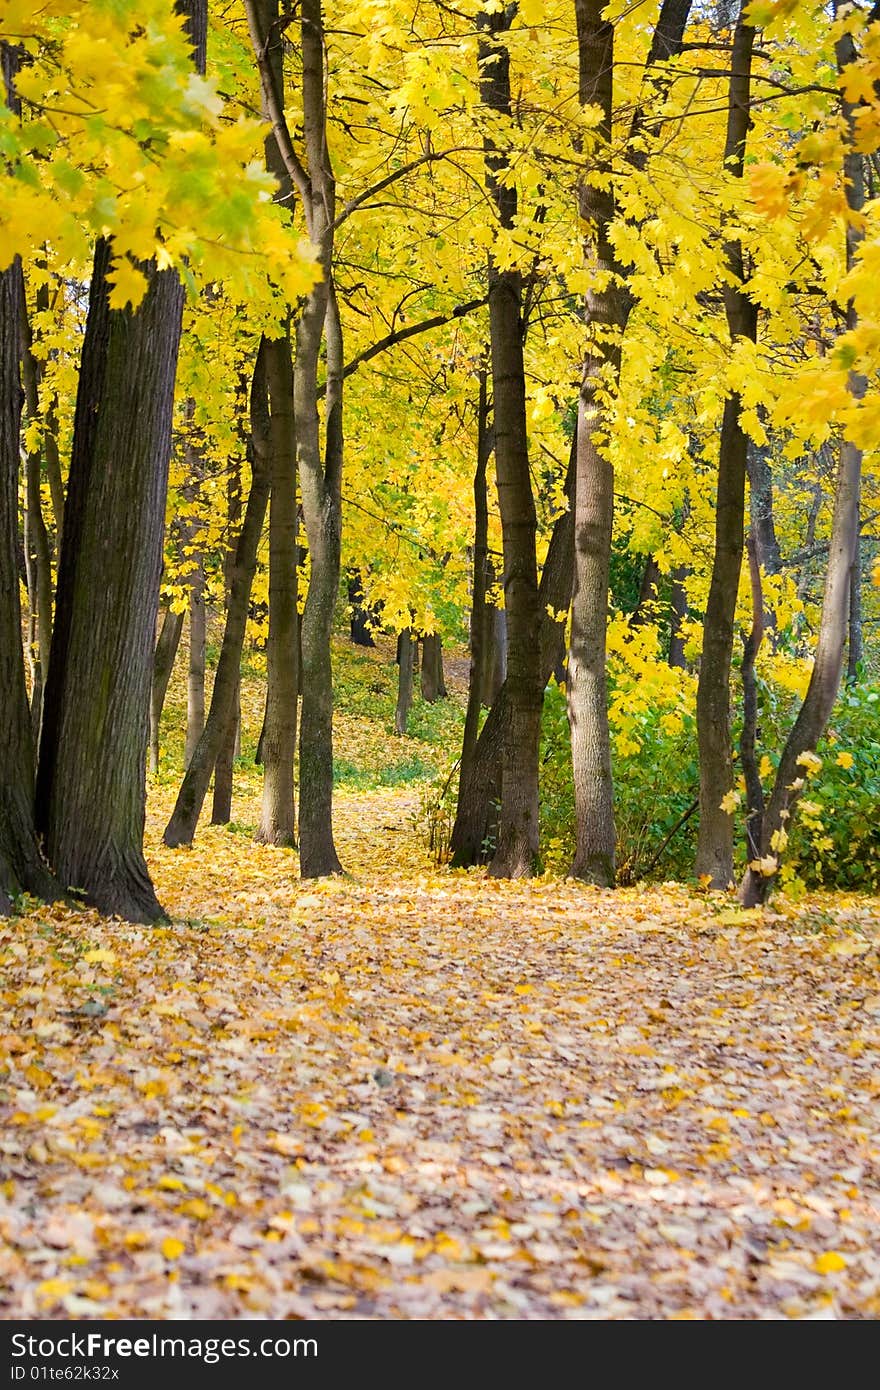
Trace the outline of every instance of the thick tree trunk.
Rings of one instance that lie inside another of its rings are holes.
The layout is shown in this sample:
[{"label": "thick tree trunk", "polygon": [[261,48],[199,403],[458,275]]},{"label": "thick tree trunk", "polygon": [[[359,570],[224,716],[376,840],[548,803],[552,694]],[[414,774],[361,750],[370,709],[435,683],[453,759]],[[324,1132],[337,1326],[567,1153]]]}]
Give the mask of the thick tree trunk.
[{"label": "thick tree trunk", "polygon": [[[734,819],[721,803],[734,786],[730,726],[730,675],[733,647],[735,615],[744,544],[745,487],[748,441],[741,424],[741,398],[733,392],[725,402],[721,431],[716,498],[715,545],[710,587],[703,627],[703,643],[697,690],[697,720],[700,773],[700,814],[695,873],[713,888],[725,888],[733,882]],[[741,16],[735,32],[732,56],[725,158],[726,167],[735,175],[742,178],[750,113],[750,78],[754,30]],[[739,338],[756,341],[758,311],[743,291],[744,276],[742,248],[737,241],[726,246],[726,258],[732,281],[724,286],[724,302],[732,344]]]},{"label": "thick tree trunk", "polygon": [[298,669],[296,447],[293,424],[292,369],[289,337],[265,342],[266,365],[270,404],[271,491],[269,533],[269,630],[267,646],[267,699],[261,746],[264,774],[261,819],[256,838],[265,843],[289,846],[295,845],[294,762],[296,752]]},{"label": "thick tree trunk", "polygon": [[[501,269],[490,256],[488,286],[496,473],[504,555],[504,591],[508,641],[506,682],[510,712],[505,729],[498,842],[488,873],[495,877],[529,876],[535,869],[539,845],[538,764],[543,687],[539,667],[539,616],[536,553],[537,522],[529,468],[523,352],[522,279],[518,269]],[[497,38],[509,29],[513,10],[478,15],[481,100],[500,125],[511,117],[510,62],[506,45]],[[501,178],[508,160],[493,138],[484,139],[486,182],[502,227],[513,229],[517,214],[516,187]]]},{"label": "thick tree trunk", "polygon": [[[33,814],[34,761],[32,733],[28,707],[21,639],[21,617],[17,560],[20,417],[19,348],[21,301],[21,267],[18,261],[0,275],[0,711],[0,915],[8,913],[22,890],[50,900],[58,895],[57,887],[42,860],[37,844]],[[5,43],[2,47],[4,76],[8,86],[12,77],[12,55]]]},{"label": "thick tree trunk", "polygon": [[[853,566],[859,539],[862,453],[850,440],[841,442],[829,551],[817,645],[808,689],[783,751],[763,823],[761,858],[750,861],[740,887],[740,900],[748,907],[765,902],[775,881],[787,841],[791,817],[805,781],[805,755],[813,755],[826,728],[840,688],[849,621]],[[861,215],[864,204],[863,159],[856,151],[856,107],[843,97],[841,104],[850,142],[844,165],[844,182],[849,210],[853,214],[846,231],[846,253],[848,269],[854,264],[864,225]],[[836,44],[837,68],[842,72],[856,57],[852,36],[844,35]],[[863,397],[867,384],[865,378],[851,371],[847,386],[856,403]],[[858,316],[851,300],[847,307],[847,329],[851,332],[858,327]]]},{"label": "thick tree trunk", "polygon": [[154,776],[159,770],[159,741],[161,717],[168,686],[178,649],[183,627],[184,614],[167,607],[155,649],[151,689],[150,720],[149,769]]},{"label": "thick tree trunk", "polygon": [[227,825],[232,818],[232,802],[235,758],[239,755],[240,715],[240,671],[236,675],[234,694],[232,698],[232,713],[219,749],[214,768],[211,819],[211,824]]},{"label": "thick tree trunk", "polygon": [[398,683],[398,693],[395,714],[395,733],[401,736],[406,734],[409,714],[413,698],[413,671],[415,640],[411,629],[407,628],[399,635],[397,645]]},{"label": "thick tree trunk", "polygon": [[200,566],[192,581],[190,590],[187,698],[187,721],[184,756],[184,767],[188,766],[203,731],[205,718],[206,623],[206,607],[204,593],[204,577]]},{"label": "thick tree trunk", "polygon": [[[462,771],[456,815],[450,842],[452,867],[468,867],[485,861],[487,844],[493,839],[501,776],[501,755],[509,716],[508,685],[504,682],[479,734],[472,757]],[[540,625],[539,630],[539,671],[543,687],[557,665],[564,640],[565,620],[571,600],[574,560],[574,529],[573,496],[575,465],[575,446],[573,441],[565,484],[569,507],[557,520],[553,528],[539,588]],[[561,622],[550,616],[548,609],[561,616]]]},{"label": "thick tree trunk", "polygon": [[[577,827],[572,875],[603,887],[613,886],[615,875],[615,836],[610,740],[607,706],[606,637],[609,574],[614,498],[613,468],[597,443],[605,423],[605,406],[618,388],[623,335],[629,314],[629,298],[609,239],[614,213],[614,193],[608,156],[603,154],[605,176],[600,187],[584,179],[579,186],[579,215],[593,230],[597,262],[605,285],[588,293],[585,310],[590,339],[582,380],[577,423],[577,476],[575,498],[575,564],[567,687]],[[598,132],[606,150],[610,148],[613,96],[614,24],[602,19],[603,0],[576,0],[581,105],[596,104],[603,113]]]},{"label": "thick tree trunk", "polygon": [[[102,912],[149,923],[163,916],[143,856],[146,758],[151,683],[161,568],[175,375],[183,309],[183,289],[175,272],[144,266],[149,288],[138,310],[110,311],[106,278],[112,247],[102,239],[96,248],[86,329],[83,343],[48,684],[46,688],[35,801],[37,826],[57,875]],[[205,72],[206,0],[181,0],[179,7],[187,19],[198,69]]]},{"label": "thick tree trunk", "polygon": [[261,347],[254,370],[251,398],[252,445],[251,452],[251,484],[230,577],[230,589],[225,629],[212,691],[211,704],[203,732],[185,774],[174,810],[164,833],[164,843],[171,847],[192,842],[212,774],[222,749],[233,735],[242,651],[246,628],[251,587],[256,567],[258,549],[265,519],[269,493],[268,458],[268,404],[264,356]]},{"label": "thick tree trunk", "polygon": [[426,634],[422,640],[422,651],[420,673],[420,689],[422,697],[427,703],[433,703],[440,699],[448,697],[444,676],[442,652],[442,641],[439,634]]}]

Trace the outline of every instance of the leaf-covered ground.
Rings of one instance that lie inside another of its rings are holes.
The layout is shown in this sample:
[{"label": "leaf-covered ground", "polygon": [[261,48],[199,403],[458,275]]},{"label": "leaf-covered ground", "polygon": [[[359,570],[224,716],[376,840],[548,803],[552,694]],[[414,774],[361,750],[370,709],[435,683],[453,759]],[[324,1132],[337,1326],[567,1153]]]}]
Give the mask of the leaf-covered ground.
[{"label": "leaf-covered ground", "polygon": [[[420,791],[408,786],[339,793],[338,841],[350,878],[301,886],[291,853],[257,846],[243,830],[202,829],[192,850],[165,851],[158,842],[173,787],[156,789],[150,815],[150,860],[173,925],[152,931],[57,907],[1,925],[0,1315],[48,1318],[874,1318],[880,1315],[880,905],[864,898],[777,901],[763,916],[675,887],[606,893],[551,879],[512,885],[430,868],[413,823]],[[235,811],[243,826],[257,817],[254,788]]]}]

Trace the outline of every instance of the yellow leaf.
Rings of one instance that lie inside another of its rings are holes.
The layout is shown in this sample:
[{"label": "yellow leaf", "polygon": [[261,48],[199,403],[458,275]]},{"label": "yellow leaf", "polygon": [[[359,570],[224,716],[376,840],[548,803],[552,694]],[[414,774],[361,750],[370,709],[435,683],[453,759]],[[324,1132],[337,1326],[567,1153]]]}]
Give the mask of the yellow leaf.
[{"label": "yellow leaf", "polygon": [[159,1180],[157,1186],[161,1189],[169,1191],[182,1191],[186,1189],[186,1185],[181,1179],[167,1175],[163,1175]]},{"label": "yellow leaf", "polygon": [[186,1248],[185,1243],[174,1237],[165,1237],[161,1244],[161,1251],[165,1259],[171,1261],[178,1259],[184,1252]]},{"label": "yellow leaf", "polygon": [[845,769],[852,768],[854,761],[853,755],[847,751],[841,751],[836,758],[836,764]]},{"label": "yellow leaf", "polygon": [[115,962],[116,956],[114,952],[106,949],[101,948],[91,950],[85,954],[83,958],[85,962],[90,964],[103,963],[111,964]]},{"label": "yellow leaf", "polygon": [[135,267],[127,257],[121,257],[114,261],[107,279],[113,286],[109,296],[110,309],[124,309],[129,303],[135,310],[141,302],[147,290],[147,281],[142,272]]},{"label": "yellow leaf", "polygon": [[813,1267],[818,1274],[825,1274],[838,1272],[846,1268],[846,1261],[840,1253],[835,1251],[827,1251],[815,1259]]}]

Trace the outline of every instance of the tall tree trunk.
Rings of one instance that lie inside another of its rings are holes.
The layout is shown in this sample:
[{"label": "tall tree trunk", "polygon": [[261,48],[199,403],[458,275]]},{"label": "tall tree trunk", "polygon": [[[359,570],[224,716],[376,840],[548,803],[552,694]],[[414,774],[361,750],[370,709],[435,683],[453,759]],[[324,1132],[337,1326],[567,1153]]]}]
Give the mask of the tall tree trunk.
[{"label": "tall tree trunk", "polygon": [[294,846],[295,840],[294,769],[297,728],[298,648],[296,450],[293,425],[292,370],[289,336],[265,343],[270,405],[270,440],[272,477],[269,530],[269,632],[267,646],[267,699],[261,746],[264,774],[261,818],[257,838],[267,844]]},{"label": "tall tree trunk", "polygon": [[488,567],[488,510],[486,476],[488,460],[494,443],[488,421],[487,376],[485,367],[481,367],[479,375],[479,394],[477,408],[477,459],[473,484],[475,522],[473,556],[473,573],[469,649],[470,655],[468,697],[459,772],[459,799],[468,777],[470,764],[477,739],[482,702],[485,656],[488,645],[488,606],[486,602]]},{"label": "tall tree trunk", "polygon": [[[734,819],[722,804],[733,783],[730,719],[730,679],[736,607],[744,543],[745,487],[748,441],[741,424],[742,398],[734,392],[725,401],[719,449],[713,567],[703,627],[703,643],[697,689],[697,722],[700,772],[699,825],[695,872],[713,888],[725,888],[733,882]],[[754,30],[741,15],[736,27],[731,62],[725,165],[734,176],[742,178],[750,113],[750,84]],[[724,284],[724,301],[731,343],[740,338],[755,342],[757,333],[757,309],[743,291],[744,275],[741,243],[732,241],[724,249],[731,282]]]},{"label": "tall tree trunk", "polygon": [[159,741],[161,717],[168,686],[182,633],[184,614],[173,610],[170,606],[166,610],[155,650],[151,689],[150,720],[149,769],[154,776],[159,771]]},{"label": "tall tree trunk", "polygon": [[211,704],[203,732],[183,779],[174,810],[164,833],[164,843],[171,847],[192,842],[213,771],[225,742],[233,737],[241,658],[246,628],[250,595],[269,496],[269,417],[264,352],[261,344],[254,370],[251,394],[251,483],[231,574],[226,623],[212,691]]},{"label": "tall tree trunk", "polygon": [[[492,707],[507,677],[507,659],[508,647],[506,610],[487,600],[485,616],[486,634],[480,683],[481,701],[484,707]],[[487,589],[495,586],[498,576],[490,555],[486,564]]]},{"label": "tall tree trunk", "polygon": [[[862,453],[850,440],[841,441],[828,560],[818,638],[809,686],[781,757],[763,823],[761,857],[750,862],[740,887],[740,900],[749,907],[764,902],[775,880],[787,841],[790,820],[805,780],[804,759],[814,752],[826,728],[840,688],[847,636],[854,557],[858,546]],[[841,106],[849,137],[844,166],[844,181],[850,217],[846,234],[847,267],[851,270],[864,232],[861,214],[864,204],[863,159],[856,151],[856,107],[843,96]],[[836,42],[838,70],[842,72],[857,56],[851,35],[845,35]],[[863,397],[867,384],[864,377],[851,371],[847,388],[856,403]],[[847,305],[847,331],[855,331],[859,320],[853,301]]]},{"label": "tall tree trunk", "polygon": [[[538,765],[543,684],[539,672],[539,621],[536,546],[537,522],[529,468],[523,347],[522,278],[518,269],[501,269],[490,254],[488,287],[496,473],[504,555],[504,590],[508,640],[507,684],[510,714],[505,728],[498,842],[488,873],[497,877],[524,877],[534,872],[539,848],[538,797]],[[481,101],[497,120],[511,120],[510,52],[498,38],[509,29],[514,10],[500,9],[492,14],[478,13]],[[484,138],[486,183],[503,229],[513,229],[517,214],[516,186],[503,180],[508,158],[492,137]]]},{"label": "tall tree trunk", "polygon": [[[35,736],[38,741],[42,709],[42,698],[47,678],[51,643],[53,590],[51,566],[51,550],[43,513],[41,492],[42,455],[39,448],[27,450],[25,467],[26,473],[26,529],[25,552],[29,567],[28,581],[30,620],[35,626],[36,643],[33,662],[31,713]],[[28,322],[24,279],[21,275],[21,342],[22,380],[28,416],[31,421],[40,420],[39,388],[41,371],[33,352]]]},{"label": "tall tree trunk", "polygon": [[184,758],[184,767],[188,766],[203,731],[205,718],[206,623],[206,607],[204,591],[204,576],[200,562],[198,569],[193,575],[190,588],[188,672],[187,687],[187,721]]},{"label": "tall tree trunk", "polygon": [[[506,680],[487,716],[476,743],[472,757],[462,772],[455,820],[450,840],[452,867],[467,867],[483,862],[500,789],[502,753],[510,710]],[[575,469],[575,445],[573,441],[565,483],[565,493],[569,503],[568,509],[557,519],[552,532],[539,587],[539,670],[542,686],[546,684],[557,665],[564,640],[564,625],[571,599],[574,558],[574,527],[573,496]],[[558,622],[548,611],[562,615]]]},{"label": "tall tree trunk", "polygon": [[235,758],[239,755],[240,711],[240,669],[236,671],[232,702],[232,710],[219,749],[214,767],[211,818],[211,824],[227,825],[232,818],[232,802]]},{"label": "tall tree trunk", "polygon": [[754,529],[750,529],[747,542],[752,603],[752,618],[750,631],[743,639],[743,654],[741,670],[743,689],[743,720],[739,743],[741,764],[746,785],[746,827],[747,857],[750,861],[760,856],[761,850],[764,797],[757,756],[756,743],[758,716],[758,697],[756,671],[756,662],[764,631],[764,617],[762,583],[757,541]]},{"label": "tall tree trunk", "polygon": [[[299,651],[297,593],[297,488],[290,322],[286,317],[281,335],[264,343],[270,414],[269,434],[271,487],[269,526],[269,628],[267,644],[267,695],[259,752],[264,771],[261,816],[256,838],[265,843],[292,847],[295,843],[294,761],[296,752]],[[280,0],[251,0],[255,38],[263,37],[265,70],[271,75],[271,90],[283,109],[284,103],[283,34],[278,25]],[[294,193],[277,132],[272,131],[265,141],[266,166],[279,183],[275,200],[289,206]],[[262,106],[264,119],[272,121],[268,87],[263,92]]]},{"label": "tall tree trunk", "polygon": [[[586,312],[590,341],[583,372],[577,422],[577,477],[575,495],[575,563],[567,689],[576,813],[576,849],[571,874],[600,886],[612,886],[615,878],[615,835],[610,740],[607,706],[606,643],[609,574],[614,494],[613,468],[596,441],[604,428],[606,406],[616,392],[619,380],[623,334],[629,313],[628,294],[609,239],[615,208],[609,156],[603,152],[599,168],[605,173],[600,186],[583,178],[579,187],[579,216],[592,228],[603,287],[587,292]],[[605,152],[610,149],[613,95],[614,24],[602,19],[603,0],[576,0],[579,64],[579,97],[582,105],[596,105],[603,114],[597,131]]]},{"label": "tall tree trunk", "polygon": [[[33,814],[34,760],[21,641],[21,617],[17,560],[20,421],[19,344],[21,303],[21,267],[18,261],[0,274],[0,710],[0,916],[9,912],[17,895],[24,890],[46,899],[58,896],[58,889],[42,860],[37,844]],[[10,90],[14,70],[12,53],[5,43],[1,47],[5,83]]]},{"label": "tall tree trunk", "polygon": [[426,634],[422,640],[422,652],[420,674],[420,689],[422,697],[429,704],[447,696],[443,667],[441,635],[436,634]]},{"label": "tall tree trunk", "polygon": [[[175,377],[183,307],[183,288],[175,272],[144,265],[149,288],[138,310],[110,311],[106,278],[112,249],[104,239],[97,243],[81,362],[48,684],[46,688],[35,801],[37,826],[57,874],[102,912],[149,923],[162,916],[143,854],[146,758],[151,680],[159,595]],[[197,68],[205,72],[206,0],[180,0],[179,8],[187,20]]]},{"label": "tall tree trunk", "polygon": [[395,713],[395,733],[401,736],[406,735],[408,718],[413,698],[413,669],[415,640],[411,629],[407,628],[398,636],[397,651],[398,677],[398,694]]},{"label": "tall tree trunk", "polygon": [[846,685],[855,686],[859,679],[863,654],[863,641],[861,587],[861,546],[860,523],[857,517],[856,531],[850,585],[847,651]]}]

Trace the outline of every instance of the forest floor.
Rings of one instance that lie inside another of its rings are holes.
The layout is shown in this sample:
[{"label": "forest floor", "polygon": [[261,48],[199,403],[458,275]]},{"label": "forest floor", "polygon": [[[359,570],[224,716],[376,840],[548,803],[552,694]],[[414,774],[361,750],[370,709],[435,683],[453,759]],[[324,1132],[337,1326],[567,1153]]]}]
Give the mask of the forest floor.
[{"label": "forest floor", "polygon": [[[340,745],[351,767],[337,799],[337,843],[348,877],[302,885],[291,853],[253,843],[259,783],[246,779],[232,828],[201,827],[192,850],[165,850],[159,841],[176,779],[159,778],[149,794],[149,859],[171,925],[151,930],[60,907],[36,910],[0,928],[0,1066],[0,1316],[48,1318],[706,1319],[880,1317],[880,902],[839,893],[744,913],[730,899],[669,885],[604,892],[550,877],[513,885],[432,866],[418,825],[423,782],[392,770],[428,766],[431,744],[412,752],[356,710],[340,718]],[[364,758],[388,765],[387,785],[357,786]],[[391,679],[380,652],[371,658],[382,681]]]}]

